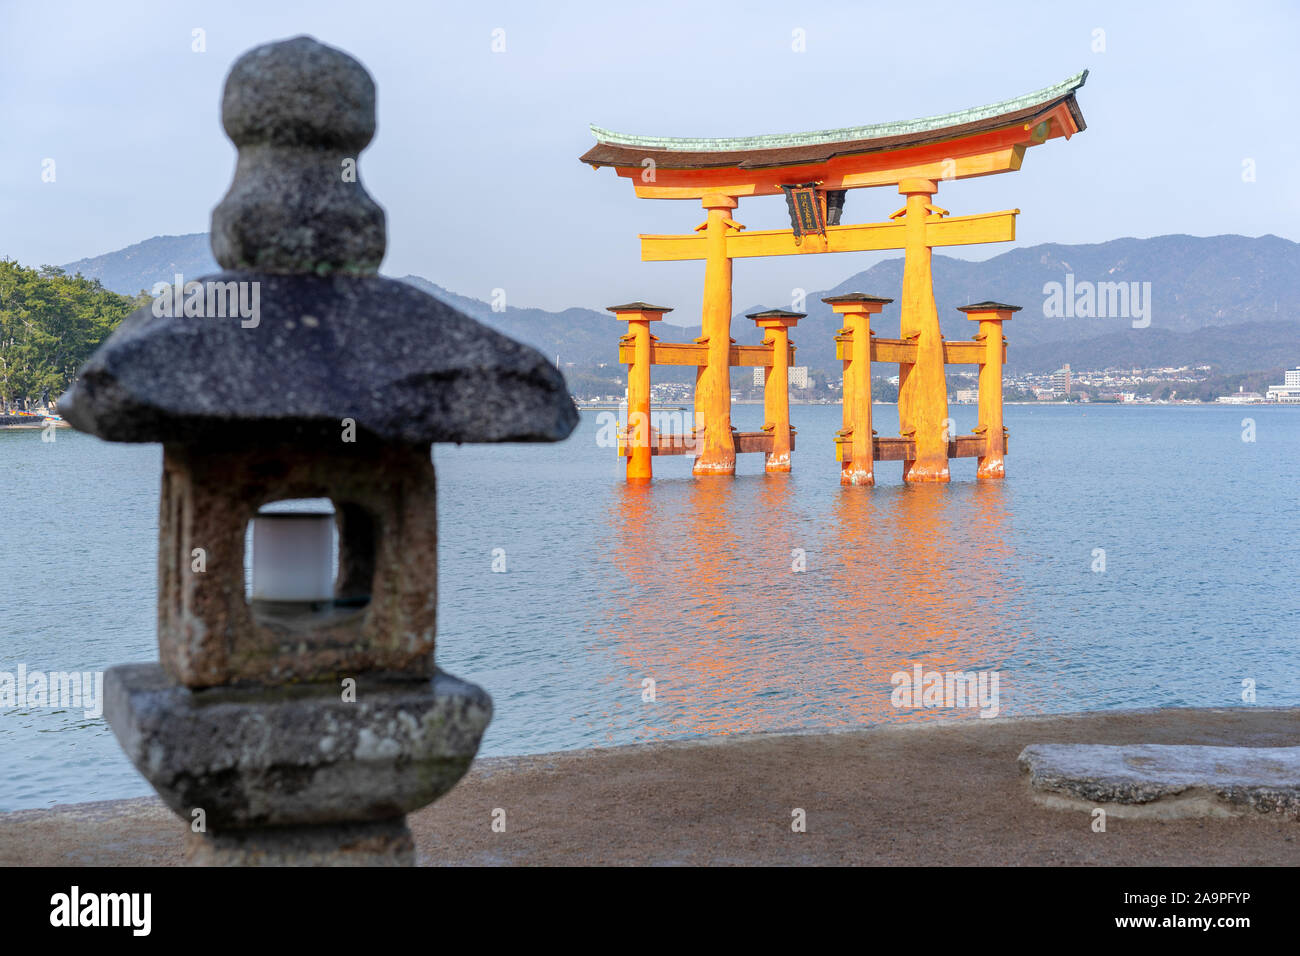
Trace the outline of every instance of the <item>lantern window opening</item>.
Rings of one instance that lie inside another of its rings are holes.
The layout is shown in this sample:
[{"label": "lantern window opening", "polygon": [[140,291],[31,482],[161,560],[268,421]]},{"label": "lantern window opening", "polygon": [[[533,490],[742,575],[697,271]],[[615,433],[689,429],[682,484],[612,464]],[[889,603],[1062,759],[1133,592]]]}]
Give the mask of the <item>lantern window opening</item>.
[{"label": "lantern window opening", "polygon": [[273,500],[259,507],[245,527],[244,564],[244,597],[255,617],[285,623],[298,619],[306,624],[359,612],[369,604],[375,561],[375,521],[359,506],[322,497]]}]

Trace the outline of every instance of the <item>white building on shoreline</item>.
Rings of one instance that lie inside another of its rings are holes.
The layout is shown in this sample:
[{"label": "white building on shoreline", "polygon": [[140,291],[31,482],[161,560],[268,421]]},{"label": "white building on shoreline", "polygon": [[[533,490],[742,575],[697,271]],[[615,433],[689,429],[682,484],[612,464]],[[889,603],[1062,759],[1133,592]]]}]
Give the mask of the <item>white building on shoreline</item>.
[{"label": "white building on shoreline", "polygon": [[1244,392],[1244,386],[1239,386],[1239,393],[1232,393],[1215,398],[1217,403],[1226,404],[1254,404],[1263,403],[1265,400],[1264,396],[1256,392]]},{"label": "white building on shoreline", "polygon": [[1267,401],[1272,402],[1300,404],[1300,366],[1295,369],[1285,371],[1283,384],[1270,386],[1267,391]]}]

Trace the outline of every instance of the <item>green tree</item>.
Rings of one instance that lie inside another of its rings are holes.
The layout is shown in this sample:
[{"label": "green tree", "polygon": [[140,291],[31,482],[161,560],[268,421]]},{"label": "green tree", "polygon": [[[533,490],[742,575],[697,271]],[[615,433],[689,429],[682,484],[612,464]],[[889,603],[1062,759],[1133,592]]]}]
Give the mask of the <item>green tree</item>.
[{"label": "green tree", "polygon": [[126,297],[103,288],[98,281],[78,275],[70,277],[59,267],[26,268],[9,259],[0,259],[0,405],[27,406],[43,397],[52,402],[72,383],[80,366],[132,310],[149,301],[148,296]]}]

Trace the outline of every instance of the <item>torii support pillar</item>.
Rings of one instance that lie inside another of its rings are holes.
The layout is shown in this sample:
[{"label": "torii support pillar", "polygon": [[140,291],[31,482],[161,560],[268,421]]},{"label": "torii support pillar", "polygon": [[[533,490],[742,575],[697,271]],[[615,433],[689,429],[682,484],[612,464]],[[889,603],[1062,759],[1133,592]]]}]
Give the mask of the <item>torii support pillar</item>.
[{"label": "torii support pillar", "polygon": [[782,310],[770,310],[747,315],[761,329],[765,329],[763,344],[772,348],[772,365],[765,367],[764,392],[765,409],[763,430],[772,436],[771,450],[766,457],[765,470],[769,473],[786,473],[790,472],[791,434],[789,411],[789,330],[806,314]]},{"label": "torii support pillar", "polygon": [[929,201],[937,191],[937,181],[925,179],[903,179],[899,184],[899,193],[906,197],[906,205],[890,218],[903,218],[905,259],[900,312],[901,339],[917,344],[915,364],[900,363],[898,409],[902,436],[914,440],[916,458],[904,461],[904,480],[910,482],[948,482],[950,478],[948,459],[948,414],[944,348],[932,286],[932,251],[927,232],[928,223],[940,221],[944,212]]},{"label": "torii support pillar", "polygon": [[979,374],[978,391],[979,401],[977,434],[983,438],[983,449],[978,459],[977,479],[1001,479],[1005,477],[1006,434],[1003,423],[1003,355],[1006,342],[1001,326],[1021,307],[994,302],[983,302],[957,308],[967,314],[968,319],[979,322],[976,340],[983,343],[984,351]]},{"label": "torii support pillar", "polygon": [[651,343],[658,339],[650,333],[650,323],[661,319],[671,308],[656,306],[643,302],[636,302],[606,308],[619,318],[629,323],[629,330],[622,344],[632,344],[633,357],[628,366],[628,420],[626,434],[627,459],[626,478],[629,483],[647,483],[652,477],[652,430],[650,426],[650,389]]},{"label": "torii support pillar", "polygon": [[693,475],[734,475],[736,450],[731,425],[730,346],[730,326],[732,303],[732,262],[727,253],[727,236],[729,231],[739,231],[740,227],[728,214],[739,205],[734,197],[718,194],[708,194],[702,197],[702,204],[707,212],[707,219],[696,231],[704,231],[706,264],[702,313],[702,335],[699,341],[707,343],[707,365],[698,373],[695,403],[697,429],[702,418],[704,431],[701,448],[692,468]]},{"label": "torii support pillar", "polygon": [[872,419],[871,370],[871,315],[879,313],[893,299],[870,296],[860,292],[822,299],[843,317],[844,326],[841,330],[842,353],[844,365],[842,438],[847,440],[850,453],[841,460],[841,485],[874,485],[874,449]]}]

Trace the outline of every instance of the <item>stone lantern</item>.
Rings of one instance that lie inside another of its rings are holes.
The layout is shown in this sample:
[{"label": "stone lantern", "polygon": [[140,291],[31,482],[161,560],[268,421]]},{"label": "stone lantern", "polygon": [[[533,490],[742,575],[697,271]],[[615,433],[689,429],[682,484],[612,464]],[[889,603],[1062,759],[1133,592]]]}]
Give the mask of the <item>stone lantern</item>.
[{"label": "stone lantern", "polygon": [[[106,675],[106,716],[129,758],[191,830],[188,859],[206,863],[412,863],[415,855],[404,815],[447,793],[468,769],[492,713],[485,691],[435,669],[436,520],[432,442],[558,441],[571,434],[578,417],[560,374],[543,356],[404,283],[377,276],[386,243],[384,211],[364,192],[355,161],[375,131],[375,86],[359,62],[306,36],[253,49],[234,63],[221,103],[224,128],[239,150],[234,182],[212,216],[212,248],[224,272],[178,286],[171,310],[148,306],[130,315],[89,361],[58,407],[72,426],[111,441],[163,443],[158,565],[158,664],[118,665]],[[330,517],[258,514],[268,503],[301,498],[330,498],[337,532],[337,575],[329,592]],[[245,535],[254,524],[254,600],[245,599]]]}]

